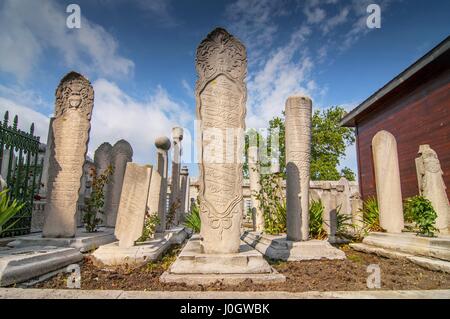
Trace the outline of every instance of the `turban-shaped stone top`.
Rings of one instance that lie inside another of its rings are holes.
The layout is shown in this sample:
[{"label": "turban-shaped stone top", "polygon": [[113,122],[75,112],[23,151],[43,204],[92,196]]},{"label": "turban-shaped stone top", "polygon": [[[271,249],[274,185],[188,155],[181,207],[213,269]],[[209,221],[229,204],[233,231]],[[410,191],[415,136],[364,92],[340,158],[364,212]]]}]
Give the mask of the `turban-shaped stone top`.
[{"label": "turban-shaped stone top", "polygon": [[166,151],[170,149],[171,145],[171,142],[169,138],[165,136],[162,136],[155,139],[155,146],[159,149],[166,150]]}]

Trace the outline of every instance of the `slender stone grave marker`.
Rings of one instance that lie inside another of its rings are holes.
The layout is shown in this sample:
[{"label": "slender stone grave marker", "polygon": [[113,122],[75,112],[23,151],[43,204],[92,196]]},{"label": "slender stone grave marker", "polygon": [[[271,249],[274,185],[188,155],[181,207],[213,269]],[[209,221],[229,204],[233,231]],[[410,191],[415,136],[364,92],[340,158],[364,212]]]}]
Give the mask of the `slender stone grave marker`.
[{"label": "slender stone grave marker", "polygon": [[87,151],[87,145],[89,140],[90,122],[93,108],[94,92],[92,86],[88,80],[76,72],[70,72],[61,81],[56,92],[55,118],[52,124],[53,132],[53,140],[48,143],[52,148],[49,160],[48,196],[45,211],[46,220],[43,229],[43,237],[74,237],[76,232],[76,223],[75,218],[82,174]]},{"label": "slender stone grave marker", "polygon": [[141,236],[144,224],[145,214],[152,171],[152,166],[142,166],[129,162],[127,165],[123,183],[119,208],[115,232],[116,237],[119,241],[119,247],[123,247],[126,248],[134,246],[135,241]]},{"label": "slender stone grave marker", "polygon": [[450,212],[449,201],[446,194],[446,187],[443,178],[443,172],[436,152],[427,145],[420,145],[418,154],[419,156],[416,160],[416,165],[419,188],[419,194],[430,200],[434,209],[437,212],[436,227],[442,233],[448,233],[448,219]]},{"label": "slender stone grave marker", "polygon": [[147,205],[149,214],[157,213],[160,221],[156,228],[156,232],[161,233],[165,231],[166,227],[165,223],[167,210],[166,204],[168,181],[168,151],[171,147],[171,143],[168,137],[163,136],[156,139],[155,141],[155,145],[157,149],[157,160],[156,169],[153,170],[152,175]]},{"label": "slender stone grave marker", "polygon": [[390,233],[401,233],[404,226],[402,197],[397,148],[397,144],[394,136],[388,132],[383,130],[376,133],[372,140],[373,161],[375,177],[377,198],[379,211],[380,226]]},{"label": "slender stone grave marker", "polygon": [[298,96],[288,98],[285,111],[286,115],[286,167],[287,185],[286,189],[287,205],[287,239],[294,241],[304,241],[309,239],[309,192],[310,170],[311,130],[312,102],[308,97]]},{"label": "slender stone grave marker", "polygon": [[177,225],[179,222],[181,213],[181,209],[180,186],[180,179],[181,157],[181,153],[182,151],[181,144],[183,137],[183,129],[180,127],[174,127],[172,130],[173,146],[172,169],[171,187],[170,202],[170,206],[176,205],[174,220],[174,224]]},{"label": "slender stone grave marker", "polygon": [[252,212],[252,217],[254,214],[254,224],[255,230],[260,232],[264,231],[264,218],[263,213],[260,207],[260,202],[258,198],[258,195],[261,189],[260,180],[260,172],[259,161],[258,146],[250,146],[248,149],[248,168],[250,188],[252,204],[253,205]]},{"label": "slender stone grave marker", "polygon": [[180,222],[184,222],[185,217],[187,210],[188,204],[186,201],[189,196],[189,171],[187,167],[183,167],[180,172],[180,205],[181,203],[180,210],[181,213],[180,218]]},{"label": "slender stone grave marker", "polygon": [[170,269],[161,276],[160,280],[164,282],[181,282],[194,285],[219,281],[229,284],[236,284],[249,279],[256,282],[284,281],[285,277],[277,273],[264,259],[260,253],[240,241],[240,226],[243,210],[243,196],[242,192],[243,176],[243,144],[246,95],[245,79],[247,71],[246,50],[242,43],[220,27],[210,33],[198,47],[196,56],[198,79],[196,87],[197,118],[199,122],[200,132],[198,143],[200,161],[199,194],[201,225],[200,236],[192,236]]},{"label": "slender stone grave marker", "polygon": [[133,151],[132,147],[128,142],[124,140],[120,140],[114,145],[112,149],[111,162],[114,168],[114,171],[111,177],[110,186],[108,191],[109,195],[105,205],[105,209],[107,224],[108,227],[114,227],[116,223],[118,209],[121,196],[123,181],[127,163],[132,161]]},{"label": "slender stone grave marker", "polygon": [[353,226],[354,225],[356,233],[360,233],[363,229],[364,228],[363,215],[363,202],[361,198],[361,196],[359,192],[355,192],[351,195],[350,199],[351,203],[352,221]]},{"label": "slender stone grave marker", "polygon": [[[97,176],[103,174],[108,168],[111,164],[111,160],[112,146],[109,142],[105,142],[98,147],[94,154],[94,163]],[[102,224],[106,224],[106,220],[105,209],[106,204],[109,200],[110,196],[111,183],[107,183],[104,188],[104,204],[102,210],[105,214],[100,214],[99,218],[103,219],[102,220]]]}]

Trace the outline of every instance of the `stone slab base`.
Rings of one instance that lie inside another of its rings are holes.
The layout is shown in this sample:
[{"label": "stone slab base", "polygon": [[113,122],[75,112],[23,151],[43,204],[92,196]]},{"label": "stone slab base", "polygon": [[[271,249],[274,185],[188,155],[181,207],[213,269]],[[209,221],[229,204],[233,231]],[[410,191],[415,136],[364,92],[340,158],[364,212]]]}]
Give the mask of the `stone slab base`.
[{"label": "stone slab base", "polygon": [[349,246],[357,251],[374,254],[383,257],[388,258],[392,258],[405,259],[410,261],[424,268],[436,271],[440,271],[450,273],[450,262],[429,257],[424,257],[416,256],[409,254],[379,247],[365,244],[363,243],[354,243]]},{"label": "stone slab base", "polygon": [[374,232],[364,238],[363,243],[368,245],[373,246],[417,256],[430,257],[447,261],[450,261],[450,236],[446,235],[440,235],[435,238],[424,237],[418,236],[414,233],[403,233],[397,234]]},{"label": "stone slab base", "polygon": [[275,236],[263,234],[256,232],[244,232],[241,238],[246,243],[260,252],[269,258],[277,260],[292,261],[311,260],[330,259],[328,260],[339,259],[345,259],[346,257],[344,252],[332,246],[329,242],[320,240],[312,240],[301,242],[295,242],[289,241],[283,236]]},{"label": "stone slab base", "polygon": [[96,251],[92,253],[91,257],[95,265],[101,267],[127,265],[135,267],[143,265],[151,261],[154,261],[160,258],[165,251],[170,248],[171,243],[167,237],[162,237],[138,244],[132,247],[127,248],[119,247],[119,241],[115,242],[99,247]]},{"label": "stone slab base", "polygon": [[188,238],[192,235],[190,231],[186,228],[182,226],[178,226],[165,231],[165,233],[163,234],[157,234],[156,237],[161,236],[167,237],[171,244],[181,244]]},{"label": "stone slab base", "polygon": [[74,238],[43,238],[41,233],[17,237],[14,241],[8,243],[8,247],[16,248],[20,248],[34,246],[45,246],[68,247],[76,248],[83,253],[91,251],[103,245],[116,241],[113,228],[100,228],[96,233],[87,233],[84,228],[78,228]]},{"label": "stone slab base", "polygon": [[22,248],[12,248],[0,251],[0,286],[6,286],[25,281],[56,270],[71,264],[76,263],[82,260],[83,256],[78,249],[72,248],[63,248],[51,246],[33,246]]},{"label": "stone slab base", "polygon": [[184,283],[188,285],[207,284],[217,282],[232,285],[238,284],[249,279],[256,283],[273,282],[285,282],[285,277],[274,270],[267,262],[260,253],[253,249],[248,245],[242,242],[239,253],[233,254],[206,254],[202,253],[199,235],[194,235],[187,243],[175,262],[160,278],[161,281],[166,283],[173,282]]}]

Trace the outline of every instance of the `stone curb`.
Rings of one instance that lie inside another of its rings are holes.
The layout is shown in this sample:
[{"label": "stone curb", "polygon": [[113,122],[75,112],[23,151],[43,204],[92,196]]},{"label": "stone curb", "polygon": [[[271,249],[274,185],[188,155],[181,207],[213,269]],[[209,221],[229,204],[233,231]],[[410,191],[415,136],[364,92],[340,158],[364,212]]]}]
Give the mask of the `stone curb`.
[{"label": "stone curb", "polygon": [[220,292],[215,291],[207,292],[179,291],[170,292],[168,291],[134,291],[112,290],[86,290],[42,289],[0,288],[0,299],[450,299],[450,290],[392,290],[354,291],[341,291],[321,292],[315,291],[294,293],[278,291],[252,292],[234,292],[230,291]]}]

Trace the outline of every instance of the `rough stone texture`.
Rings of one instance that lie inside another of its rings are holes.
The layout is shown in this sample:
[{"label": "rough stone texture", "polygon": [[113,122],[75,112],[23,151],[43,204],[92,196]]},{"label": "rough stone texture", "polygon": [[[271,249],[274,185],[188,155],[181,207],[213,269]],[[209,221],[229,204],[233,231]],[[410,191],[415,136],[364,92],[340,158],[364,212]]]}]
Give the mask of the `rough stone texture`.
[{"label": "rough stone texture", "polygon": [[118,241],[107,245],[102,246],[91,255],[94,264],[99,267],[124,265],[135,266],[140,266],[152,261],[159,259],[164,252],[169,248],[171,244],[166,235],[165,237],[156,238],[130,247],[120,247]]},{"label": "rough stone texture", "polygon": [[171,190],[169,202],[170,207],[175,206],[174,224],[176,225],[180,222],[181,209],[180,184],[180,177],[181,157],[182,149],[181,144],[183,137],[183,129],[180,127],[175,127],[172,129],[173,147],[172,167]]},{"label": "rough stone texture", "polygon": [[126,167],[128,162],[132,162],[133,151],[132,147],[127,141],[123,140],[119,140],[113,147],[111,155],[111,163],[114,167],[114,171],[112,175],[110,180],[108,192],[109,195],[105,202],[106,224],[109,227],[115,227],[116,223],[118,210],[121,196],[122,189]]},{"label": "rough stone texture", "polygon": [[436,152],[427,145],[420,145],[418,154],[419,156],[416,160],[417,175],[419,186],[419,194],[430,200],[431,203],[437,214],[437,217],[435,227],[438,228],[441,233],[448,233],[448,217],[450,213],[450,208],[448,199],[446,193],[446,187],[443,178],[443,172]]},{"label": "rough stone texture", "polygon": [[[203,239],[202,246],[205,253],[238,253],[240,245],[240,226],[243,208],[243,198],[242,187],[243,175],[241,155],[243,151],[243,144],[240,138],[245,127],[246,101],[246,86],[244,82],[247,71],[247,64],[246,51],[244,45],[222,28],[216,28],[199,45],[196,56],[196,68],[198,75],[198,79],[196,87],[196,105],[201,134],[199,144],[200,161],[199,166],[199,196],[202,226],[201,233]],[[234,134],[231,143],[229,138],[226,147],[227,160],[224,160],[224,153],[219,144],[223,144],[230,133]],[[211,137],[207,137],[213,132],[218,133]],[[213,141],[219,134],[219,141]]]},{"label": "rough stone texture", "polygon": [[39,194],[40,194],[45,197],[47,196],[48,188],[48,175],[50,159],[50,154],[53,147],[52,143],[54,139],[53,136],[53,122],[55,118],[51,117],[49,121],[47,140],[46,148],[44,157],[42,174],[41,181],[43,185],[39,190]]},{"label": "rough stone texture", "polygon": [[251,197],[253,207],[252,210],[252,214],[254,215],[255,225],[254,230],[263,232],[264,228],[264,218],[263,213],[260,207],[260,202],[257,196],[261,190],[260,177],[260,166],[259,161],[258,146],[250,146],[248,149],[248,166],[249,178]]},{"label": "rough stone texture", "polygon": [[19,248],[4,250],[0,250],[0,286],[6,286],[25,281],[44,274],[61,268],[70,264],[76,263],[83,259],[83,255],[76,249],[72,248],[62,248],[47,246],[32,246],[34,247]]},{"label": "rough stone texture", "polygon": [[165,231],[163,235],[167,237],[171,244],[182,244],[185,240],[187,238],[191,236],[193,234],[187,228],[179,226],[178,226],[176,227],[175,227]]},{"label": "rough stone texture", "polygon": [[387,258],[391,258],[406,259],[424,268],[436,271],[440,271],[450,273],[450,262],[429,257],[424,257],[416,256],[409,254],[379,247],[362,243],[353,243],[349,245],[354,249],[361,252],[374,254],[383,257]]},{"label": "rough stone texture", "polygon": [[[96,150],[94,154],[94,162],[96,173],[98,176],[104,173],[107,168],[111,165],[111,160],[112,146],[109,142],[105,142],[100,145]],[[104,213],[105,211],[106,202],[108,202],[110,197],[110,193],[111,183],[108,183],[103,189],[105,201],[105,205],[101,208]],[[106,219],[104,214],[100,214],[98,217],[102,219],[102,224],[106,224]]]},{"label": "rough stone texture", "polygon": [[142,235],[150,183],[152,172],[152,166],[143,166],[129,162],[126,168],[118,213],[117,221],[115,231],[116,236],[119,241],[119,245],[121,248],[132,247],[137,239]]},{"label": "rough stone texture", "polygon": [[422,256],[435,258],[443,260],[450,261],[450,236],[444,235],[434,238],[417,236],[416,234],[412,233],[395,234],[374,232],[369,234],[369,236],[365,237],[363,241],[364,244],[375,246],[417,256]]},{"label": "rough stone texture", "polygon": [[323,228],[328,235],[329,241],[334,241],[336,234],[336,223],[337,203],[337,199],[334,191],[331,186],[330,182],[326,182],[322,185],[323,189],[322,195],[320,198],[322,202],[324,208],[322,216],[323,220]]},{"label": "rough stone texture", "polygon": [[156,169],[153,169],[152,174],[147,205],[147,211],[151,214],[157,213],[160,221],[156,228],[156,232],[161,233],[165,231],[166,227],[166,216],[167,210],[166,203],[168,179],[168,151],[171,147],[171,143],[168,137],[163,136],[156,139],[155,141],[155,145],[157,149],[157,160]]},{"label": "rough stone texture", "polygon": [[351,216],[351,204],[350,197],[351,195],[350,190],[350,186],[349,181],[345,178],[343,177],[339,180],[338,185],[344,190],[341,192],[339,192],[337,201],[337,205],[340,206],[340,213],[346,215]]},{"label": "rough stone texture", "polygon": [[311,260],[330,259],[345,259],[346,257],[344,252],[332,246],[329,242],[320,240],[314,240],[295,242],[287,240],[285,236],[275,236],[253,232],[245,232],[242,236],[242,240],[269,258],[277,260],[292,261]]},{"label": "rough stone texture", "polygon": [[393,233],[399,233],[404,229],[403,211],[402,198],[397,148],[397,144],[394,136],[389,132],[382,130],[375,135],[372,140],[372,147],[377,198],[379,211],[380,226],[388,232]]},{"label": "rough stone texture", "polygon": [[116,240],[113,229],[101,227],[96,233],[87,233],[84,228],[78,228],[74,238],[43,238],[40,233],[17,237],[7,245],[10,247],[20,248],[34,246],[45,246],[68,247],[76,248],[82,253],[91,251],[102,245],[108,244]]},{"label": "rough stone texture", "polygon": [[82,174],[87,151],[87,146],[89,139],[90,121],[93,108],[94,94],[92,86],[88,80],[76,72],[70,72],[61,81],[56,91],[55,118],[52,125],[53,131],[53,140],[49,143],[52,147],[50,152],[48,180],[48,192],[45,213],[46,218],[43,230],[43,237],[75,237],[76,223],[75,218]]},{"label": "rough stone texture", "polygon": [[227,284],[238,284],[246,280],[250,279],[254,282],[266,283],[269,282],[285,282],[285,277],[274,270],[261,255],[261,254],[246,244],[241,242],[239,253],[223,254],[206,254],[202,252],[202,247],[200,238],[197,234],[190,239],[172,266],[159,278],[163,282],[183,282],[189,285],[205,284],[217,281]]},{"label": "rough stone texture", "polygon": [[351,204],[352,224],[354,225],[355,229],[356,232],[360,232],[362,230],[364,226],[363,219],[363,214],[362,210],[363,206],[363,202],[361,196],[359,192],[355,192],[351,195],[350,200]]},{"label": "rough stone texture", "polygon": [[310,172],[311,131],[312,111],[312,101],[308,97],[298,96],[287,98],[285,110],[286,118],[285,122],[286,130],[285,136],[286,154],[286,199],[287,221],[287,239],[294,241],[304,241],[309,239],[309,194]]},{"label": "rough stone texture", "polygon": [[186,202],[189,196],[188,189],[189,191],[189,172],[187,167],[183,167],[180,172],[180,211],[181,215],[180,218],[180,222],[184,222],[188,207]]}]

